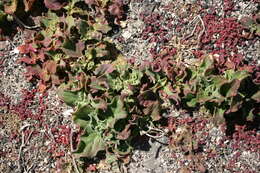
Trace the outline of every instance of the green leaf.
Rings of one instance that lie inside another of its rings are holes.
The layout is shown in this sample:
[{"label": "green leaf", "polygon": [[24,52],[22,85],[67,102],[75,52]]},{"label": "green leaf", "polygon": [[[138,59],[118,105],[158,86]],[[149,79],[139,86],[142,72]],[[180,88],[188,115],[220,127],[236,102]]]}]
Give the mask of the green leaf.
[{"label": "green leaf", "polygon": [[76,152],[74,152],[74,154],[76,158],[83,157],[92,158],[96,156],[98,152],[105,149],[105,143],[102,138],[100,134],[96,133],[92,133],[88,135],[84,135],[80,137],[80,142],[78,146],[78,148]]},{"label": "green leaf", "polygon": [[141,82],[141,78],[143,77],[143,73],[139,70],[132,69],[132,74],[131,72],[128,81],[127,79],[128,82],[127,83],[134,86],[137,85],[139,85]]},{"label": "green leaf", "polygon": [[198,73],[201,74],[205,76],[207,76],[211,74],[214,68],[214,60],[212,56],[210,55],[206,57],[205,56],[202,62],[199,67]]},{"label": "green leaf", "polygon": [[160,105],[158,101],[153,102],[150,106],[149,106],[145,109],[144,110],[146,113],[150,115],[153,121],[157,121],[161,119],[160,113],[161,109]]},{"label": "green leaf", "polygon": [[106,78],[102,77],[97,78],[93,76],[91,79],[91,83],[90,83],[89,87],[96,90],[106,91],[109,87],[107,83],[107,82]]},{"label": "green leaf", "polygon": [[106,126],[112,128],[113,128],[115,123],[116,123],[117,120],[122,119],[127,117],[127,113],[124,108],[124,104],[122,100],[121,100],[119,96],[115,97],[114,98],[110,104],[108,105],[108,109],[111,110],[107,112],[110,114],[110,113],[112,114],[107,116],[110,118],[107,119]]},{"label": "green leaf", "polygon": [[197,103],[197,100],[195,95],[190,93],[188,93],[186,97],[184,99],[186,100],[186,104],[190,107],[195,107]]},{"label": "green leaf", "polygon": [[67,105],[72,106],[76,106],[77,104],[78,103],[82,101],[83,101],[83,97],[81,93],[77,91],[70,91],[62,89],[62,85],[58,90],[58,92],[57,93],[59,98],[64,101]]},{"label": "green leaf", "polygon": [[219,91],[222,96],[227,97],[232,97],[237,95],[238,90],[240,86],[240,81],[236,79],[237,80],[230,81],[232,82],[225,83],[220,87]]},{"label": "green leaf", "polygon": [[150,81],[151,80],[154,84],[156,81],[156,76],[153,72],[148,69],[147,70],[146,68],[145,73],[148,77]]},{"label": "green leaf", "polygon": [[105,34],[109,32],[112,28],[107,24],[103,24],[95,23],[93,26],[93,28],[97,31],[99,31]]},{"label": "green leaf", "polygon": [[96,116],[96,114],[95,110],[91,107],[87,105],[83,106],[79,108],[78,109],[74,114],[73,112],[73,119],[74,123],[78,125],[83,129],[87,132],[85,133],[92,133],[94,132],[93,129],[94,128],[92,124],[93,122],[91,121],[94,121],[92,117]]},{"label": "green leaf", "polygon": [[66,38],[63,44],[61,50],[62,48],[63,52],[72,57],[78,57],[83,56],[82,50],[83,51],[85,47],[84,42],[83,42],[80,40],[76,43],[68,38]]},{"label": "green leaf", "polygon": [[195,98],[191,99],[191,100],[187,102],[187,105],[190,107],[195,107],[196,106],[198,102],[196,98]]},{"label": "green leaf", "polygon": [[246,71],[245,70],[241,71],[235,71],[232,69],[225,71],[225,75],[224,73],[225,78],[229,80],[233,80],[236,79],[241,81],[248,77],[249,75],[250,74]]},{"label": "green leaf", "polygon": [[255,117],[253,113],[253,108],[249,113],[246,118],[247,121],[253,121]]},{"label": "green leaf", "polygon": [[229,108],[228,113],[233,112],[239,111],[237,110],[242,106],[243,100],[243,99],[240,95],[236,95],[238,96],[232,97],[230,105],[230,110]]},{"label": "green leaf", "polygon": [[224,112],[225,114],[225,109],[219,108],[215,108],[215,111],[213,116],[213,120],[216,125],[219,125],[223,123],[224,121],[225,123]]},{"label": "green leaf", "polygon": [[78,28],[82,38],[86,38],[86,35],[89,29],[89,27],[86,21],[82,20],[79,22],[79,24]]},{"label": "green leaf", "polygon": [[125,156],[129,154],[130,153],[132,149],[130,145],[125,141],[121,140],[120,143],[115,145],[114,153],[115,152],[117,154],[122,155],[120,156]]},{"label": "green leaf", "polygon": [[48,11],[47,16],[47,17],[41,19],[41,23],[47,28],[50,28],[52,30],[58,29],[56,27],[56,25],[59,21],[59,17],[54,13],[50,11]]},{"label": "green leaf", "polygon": [[258,92],[254,94],[251,98],[256,101],[259,102],[260,102],[260,91],[256,91]]},{"label": "green leaf", "polygon": [[75,27],[75,21],[73,17],[71,16],[67,16],[65,20],[67,24],[67,29],[69,33],[71,29],[74,25]]},{"label": "green leaf", "polygon": [[0,26],[2,23],[3,25],[6,20],[6,15],[1,9],[0,11]]}]

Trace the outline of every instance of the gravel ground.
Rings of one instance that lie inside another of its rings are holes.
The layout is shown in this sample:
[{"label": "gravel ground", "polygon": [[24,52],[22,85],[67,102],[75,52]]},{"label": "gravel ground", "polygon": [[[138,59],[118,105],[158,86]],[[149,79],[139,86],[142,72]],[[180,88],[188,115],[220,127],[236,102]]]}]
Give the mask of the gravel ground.
[{"label": "gravel ground", "polygon": [[71,163],[70,150],[70,145],[65,142],[60,142],[61,138],[69,141],[70,130],[67,132],[62,132],[59,134],[55,131],[63,129],[70,129],[71,125],[71,115],[67,113],[70,108],[68,107],[59,100],[56,94],[56,88],[51,88],[47,95],[35,93],[35,85],[27,81],[24,76],[26,70],[25,67],[17,62],[20,56],[18,51],[15,48],[23,42],[23,36],[20,32],[11,40],[0,42],[1,48],[0,52],[5,54],[0,59],[2,63],[0,69],[1,78],[0,79],[0,128],[0,172],[13,173],[28,172],[56,172],[71,166],[67,163]]},{"label": "gravel ground", "polygon": [[[0,172],[34,172],[38,173],[61,172],[73,172],[73,157],[71,157],[71,139],[73,135],[70,128],[76,130],[71,121],[71,109],[61,102],[56,95],[56,87],[49,89],[48,96],[37,93],[31,98],[25,98],[29,100],[28,105],[21,105],[25,95],[30,95],[24,89],[28,90],[33,96],[35,85],[27,82],[24,76],[25,69],[23,65],[18,64],[17,61],[20,56],[15,48],[23,42],[23,34],[18,32],[12,40],[0,41],[0,86],[0,108]],[[238,140],[226,136],[225,125],[216,126],[210,117],[195,112],[192,117],[173,107],[171,112],[167,116],[172,118],[174,126],[174,133],[155,138],[150,138],[144,135],[137,142],[129,164],[124,166],[120,169],[110,169],[101,162],[97,166],[100,172],[158,173],[221,172],[225,173],[238,172],[252,173],[260,172],[260,150],[259,146],[260,132],[241,132]],[[186,25],[193,19],[199,14],[199,6],[194,5],[194,0],[187,1],[155,0],[132,0],[129,5],[129,13],[125,27],[112,38],[126,58],[137,57],[136,64],[146,61],[152,61],[153,57],[150,52],[150,48],[155,48],[158,53],[162,47],[171,46],[174,36],[180,37],[190,32],[190,28],[179,31],[176,26],[186,26],[178,22],[182,19],[187,20]],[[164,17],[159,23],[166,27],[170,18],[172,27],[168,28],[165,36],[170,39],[165,42],[151,42],[141,37],[146,24],[140,16],[143,14],[147,16],[157,12]],[[260,62],[259,37],[248,41],[242,46],[238,48],[248,62]],[[236,10],[229,15],[238,18],[254,13],[259,9],[259,5],[250,1],[236,0],[235,5]],[[214,6],[220,16],[224,15],[223,10],[223,2],[219,0],[213,1],[202,1],[203,7],[209,9]],[[189,47],[180,47],[185,51],[191,48],[197,49],[196,44]],[[21,117],[26,112],[33,112],[21,121]],[[192,14],[188,9],[192,3]],[[189,59],[191,55],[187,54],[184,58]],[[237,131],[242,127],[237,126]],[[10,104],[6,102],[9,98]]]}]

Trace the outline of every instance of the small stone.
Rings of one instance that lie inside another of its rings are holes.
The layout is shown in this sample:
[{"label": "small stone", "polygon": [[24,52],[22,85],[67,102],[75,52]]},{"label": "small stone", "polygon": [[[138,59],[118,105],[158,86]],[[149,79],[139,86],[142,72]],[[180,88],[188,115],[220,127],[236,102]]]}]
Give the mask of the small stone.
[{"label": "small stone", "polygon": [[8,41],[0,41],[0,51],[4,50],[4,48],[5,50],[8,45]]},{"label": "small stone", "polygon": [[130,38],[132,34],[128,31],[124,32],[122,35],[126,40]]},{"label": "small stone", "polygon": [[126,28],[127,26],[127,22],[126,21],[122,21],[121,20],[120,25],[122,28]]}]

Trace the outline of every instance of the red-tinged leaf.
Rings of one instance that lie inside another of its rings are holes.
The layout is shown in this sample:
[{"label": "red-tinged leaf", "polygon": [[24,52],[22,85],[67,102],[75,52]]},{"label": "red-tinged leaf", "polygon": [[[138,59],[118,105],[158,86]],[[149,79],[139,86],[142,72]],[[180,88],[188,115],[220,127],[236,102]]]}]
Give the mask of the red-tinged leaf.
[{"label": "red-tinged leaf", "polygon": [[18,2],[18,0],[11,0],[11,3],[9,0],[9,2],[4,4],[4,12],[7,14],[14,14],[17,8]]},{"label": "red-tinged leaf", "polygon": [[51,75],[51,80],[53,84],[58,85],[61,83],[61,82],[58,76],[56,75]]},{"label": "red-tinged leaf", "polygon": [[20,58],[18,61],[18,63],[22,63],[23,62],[27,64],[35,64],[36,63],[34,59],[27,57],[22,57],[24,58]]},{"label": "red-tinged leaf", "polygon": [[21,54],[26,54],[30,52],[37,52],[37,49],[32,46],[32,44],[26,44],[22,45],[17,48]]},{"label": "red-tinged leaf", "polygon": [[47,87],[46,85],[41,82],[42,83],[39,83],[38,87],[38,91],[42,93],[44,93],[46,91]]},{"label": "red-tinged leaf", "polygon": [[41,79],[45,82],[48,82],[50,80],[50,76],[47,70],[43,69],[40,73],[39,75]]},{"label": "red-tinged leaf", "polygon": [[36,66],[30,66],[26,67],[26,71],[25,75],[27,79],[28,81],[29,79],[29,81],[33,79],[33,77],[39,77],[39,76],[41,69],[38,65]]},{"label": "red-tinged leaf", "polygon": [[160,60],[158,60],[152,63],[152,70],[155,72],[160,72],[162,69],[160,64]]},{"label": "red-tinged leaf", "polygon": [[178,170],[180,171],[177,172],[182,173],[191,173],[192,172],[189,168],[185,167],[182,168]]},{"label": "red-tinged leaf", "polygon": [[56,73],[57,65],[55,61],[51,60],[48,61],[43,64],[43,68],[47,70],[49,73],[54,74]]},{"label": "red-tinged leaf", "polygon": [[167,98],[171,99],[175,101],[177,106],[180,105],[181,99],[181,97],[177,94],[179,93],[175,93],[171,95],[167,97]]},{"label": "red-tinged leaf", "polygon": [[97,170],[97,168],[95,164],[90,164],[87,168],[86,170],[92,172],[96,172]]},{"label": "red-tinged leaf", "polygon": [[241,66],[243,67],[239,67],[239,71],[246,71],[252,73],[253,72],[255,67],[254,66],[246,65]]},{"label": "red-tinged leaf", "polygon": [[105,110],[107,109],[107,105],[108,105],[106,101],[100,98],[97,98],[93,100],[93,104],[92,105],[93,107],[98,109]]},{"label": "red-tinged leaf", "polygon": [[44,49],[40,49],[38,52],[38,54],[31,54],[31,58],[32,58],[36,60],[40,60],[42,62],[46,61],[45,60],[45,50]]},{"label": "red-tinged leaf", "polygon": [[25,6],[25,10],[26,12],[30,10],[32,7],[35,1],[36,0],[23,0],[24,6]]},{"label": "red-tinged leaf", "polygon": [[66,4],[66,2],[64,2],[61,0],[44,0],[44,3],[47,8],[51,10],[59,10],[65,6]]},{"label": "red-tinged leaf", "polygon": [[109,6],[108,10],[110,13],[111,14],[115,16],[121,16],[123,12],[122,7],[121,8],[120,4],[116,3],[113,3],[113,4]]},{"label": "red-tinged leaf", "polygon": [[238,90],[240,86],[240,81],[237,79],[235,79],[230,82],[225,83],[221,86],[219,91],[222,96],[227,97],[233,97],[237,95]]},{"label": "red-tinged leaf", "polygon": [[96,0],[85,0],[85,3],[88,5],[96,5],[97,4]]},{"label": "red-tinged leaf", "polygon": [[131,128],[130,130],[131,124],[127,124],[124,130],[117,135],[117,139],[124,140],[128,139],[131,133]]},{"label": "red-tinged leaf", "polygon": [[230,61],[226,61],[225,66],[229,69],[235,69],[235,65],[236,66],[234,62]]},{"label": "red-tinged leaf", "polygon": [[207,171],[207,169],[205,168],[203,164],[197,163],[197,168],[200,172],[201,173],[206,173]]},{"label": "red-tinged leaf", "polygon": [[241,96],[238,95],[238,96],[233,97],[232,100],[230,107],[230,109],[226,111],[227,114],[231,112],[236,112],[241,108],[243,100],[241,97]]},{"label": "red-tinged leaf", "polygon": [[100,75],[112,73],[115,69],[113,66],[114,65],[108,64],[101,64],[94,72],[95,75]]},{"label": "red-tinged leaf", "polygon": [[160,106],[158,101],[150,101],[145,109],[143,110],[145,115],[149,115],[151,116],[153,121],[157,121],[160,120],[161,116],[160,115]]},{"label": "red-tinged leaf", "polygon": [[47,46],[48,48],[51,43],[52,43],[52,39],[49,37],[45,37],[44,40],[40,41],[41,44],[43,44],[43,46],[47,48]]}]

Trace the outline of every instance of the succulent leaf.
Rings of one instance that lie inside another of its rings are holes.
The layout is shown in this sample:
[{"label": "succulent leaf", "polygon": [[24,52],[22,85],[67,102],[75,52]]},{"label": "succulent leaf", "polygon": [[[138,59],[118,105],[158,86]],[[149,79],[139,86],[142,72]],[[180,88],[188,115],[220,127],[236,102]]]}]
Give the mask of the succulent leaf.
[{"label": "succulent leaf", "polygon": [[92,133],[88,135],[86,134],[80,137],[80,142],[79,144],[76,152],[74,152],[74,154],[76,158],[83,157],[92,158],[100,151],[105,149],[105,143],[102,138],[100,134],[96,133]]}]

